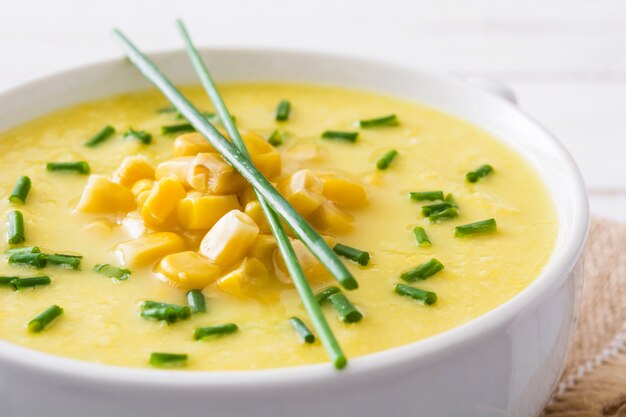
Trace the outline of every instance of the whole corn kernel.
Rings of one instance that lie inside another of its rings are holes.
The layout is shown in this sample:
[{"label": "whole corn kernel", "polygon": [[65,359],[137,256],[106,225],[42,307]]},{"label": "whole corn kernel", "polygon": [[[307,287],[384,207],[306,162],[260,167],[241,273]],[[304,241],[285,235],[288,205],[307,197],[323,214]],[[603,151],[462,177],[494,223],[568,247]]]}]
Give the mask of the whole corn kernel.
[{"label": "whole corn kernel", "polygon": [[307,169],[297,171],[285,178],[278,183],[278,189],[292,206],[303,216],[307,216],[320,206],[323,201],[322,193],[323,185],[321,180],[311,171]]},{"label": "whole corn kernel", "polygon": [[349,231],[352,227],[354,219],[351,215],[343,211],[329,202],[325,202],[317,208],[309,217],[311,223],[317,230],[330,233],[341,233]]},{"label": "whole corn kernel", "polygon": [[200,247],[200,252],[210,260],[222,267],[226,267],[231,266],[241,261],[245,256],[254,242],[259,232],[259,228],[249,216],[239,210],[232,210],[223,216],[209,231],[202,240]]},{"label": "whole corn kernel", "polygon": [[172,253],[181,252],[185,250],[185,244],[182,238],[175,233],[169,232],[159,232],[118,244],[116,249],[124,265],[143,266],[155,262],[163,257]]},{"label": "whole corn kernel", "polygon": [[240,204],[236,195],[203,195],[197,192],[191,192],[179,202],[177,211],[178,215],[178,220],[181,226],[186,229],[197,230],[207,230],[214,226],[217,221],[229,211],[240,208]]},{"label": "whole corn kernel", "polygon": [[245,205],[244,212],[252,218],[254,222],[258,225],[262,233],[266,233],[270,232],[270,228],[264,213],[260,204],[258,200],[256,201],[250,201]]},{"label": "whole corn kernel", "polygon": [[276,250],[277,246],[276,240],[274,238],[271,234],[259,234],[252,245],[248,253],[248,256],[257,258],[259,259],[268,265],[272,265],[274,252]]},{"label": "whole corn kernel", "polygon": [[189,251],[184,252],[175,253],[165,256],[160,262],[157,271],[161,273],[176,286],[183,287],[189,289],[202,289],[217,279],[220,272],[221,268],[211,262],[197,252]]},{"label": "whole corn kernel", "polygon": [[179,136],[174,140],[173,149],[173,155],[177,157],[194,156],[200,153],[218,153],[209,142],[199,133],[194,132],[192,133],[187,133]]},{"label": "whole corn kernel", "polygon": [[79,211],[95,213],[121,213],[130,211],[136,207],[135,197],[128,188],[112,181],[101,175],[91,175],[88,180],[76,208]]},{"label": "whole corn kernel", "polygon": [[184,188],[176,176],[172,175],[160,179],[155,185],[146,199],[141,209],[141,214],[146,224],[150,227],[155,227],[163,224],[171,217],[175,214],[178,204],[186,195]]},{"label": "whole corn kernel", "polygon": [[248,150],[253,163],[260,172],[266,177],[270,179],[280,176],[282,168],[281,163],[281,158],[280,154],[275,147],[270,144],[260,136],[252,132],[247,132],[242,134],[242,139]]},{"label": "whole corn kernel", "polygon": [[198,191],[214,194],[234,194],[240,191],[246,183],[243,177],[219,155],[214,153],[200,153],[194,158],[188,173],[187,180],[191,187]]},{"label": "whole corn kernel", "polygon": [[368,201],[368,197],[365,187],[357,182],[341,178],[329,177],[322,177],[323,189],[323,196],[338,206],[347,207],[362,207],[366,205]]},{"label": "whole corn kernel", "polygon": [[220,290],[237,297],[244,297],[253,296],[259,293],[262,289],[270,281],[270,274],[265,264],[257,258],[251,257],[243,260],[239,266],[235,269],[217,280],[217,286]]},{"label": "whole corn kernel", "polygon": [[146,179],[150,180],[154,179],[155,171],[144,157],[138,155],[134,156],[129,156],[125,157],[121,164],[113,175],[113,181],[130,188],[135,183],[140,180]]},{"label": "whole corn kernel", "polygon": [[155,176],[157,180],[173,175],[177,177],[181,183],[186,188],[191,188],[187,180],[189,170],[193,161],[194,157],[182,157],[165,161],[157,165]]}]

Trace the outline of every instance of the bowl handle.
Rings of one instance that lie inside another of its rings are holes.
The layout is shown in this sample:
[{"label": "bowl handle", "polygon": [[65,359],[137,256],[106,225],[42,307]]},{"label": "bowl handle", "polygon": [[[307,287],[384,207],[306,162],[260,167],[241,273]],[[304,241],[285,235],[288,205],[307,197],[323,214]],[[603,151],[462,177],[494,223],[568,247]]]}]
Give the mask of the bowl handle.
[{"label": "bowl handle", "polygon": [[490,77],[482,76],[473,76],[469,77],[463,77],[464,81],[474,86],[483,90],[499,96],[505,99],[514,104],[517,104],[517,98],[513,90],[509,86],[502,82],[496,79]]}]

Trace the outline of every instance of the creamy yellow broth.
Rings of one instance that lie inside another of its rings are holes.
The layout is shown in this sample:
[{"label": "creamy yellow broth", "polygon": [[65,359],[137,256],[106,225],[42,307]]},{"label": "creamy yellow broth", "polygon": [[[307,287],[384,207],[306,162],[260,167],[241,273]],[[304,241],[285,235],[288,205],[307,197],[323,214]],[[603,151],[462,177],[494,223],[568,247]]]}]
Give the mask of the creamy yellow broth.
[{"label": "creamy yellow broth", "polygon": [[[369,204],[361,209],[347,211],[355,218],[352,231],[333,236],[343,243],[371,252],[371,265],[364,268],[346,260],[361,287],[345,294],[365,315],[359,324],[342,324],[330,305],[322,308],[348,357],[354,357],[417,341],[466,323],[512,298],[534,280],[551,256],[558,225],[552,202],[536,173],[518,154],[479,128],[425,106],[365,92],[315,86],[267,84],[233,84],[220,89],[239,126],[266,136],[277,127],[290,135],[281,147],[284,174],[306,167],[316,172],[331,171],[362,182],[368,190]],[[204,289],[209,311],[171,325],[140,318],[138,304],[148,299],[185,305],[185,290],[171,287],[155,276],[151,267],[133,268],[131,279],[119,282],[91,271],[96,263],[120,264],[113,248],[132,237],[116,223],[120,217],[75,213],[75,209],[88,176],[46,172],[45,163],[51,161],[87,160],[93,173],[110,176],[126,155],[142,154],[154,165],[172,157],[172,138],[160,135],[160,126],[181,123],[170,114],[157,114],[156,109],[170,105],[155,91],[113,97],[66,109],[33,121],[0,135],[1,213],[4,219],[15,207],[23,212],[26,224],[26,245],[37,245],[46,251],[84,255],[82,271],[67,271],[51,265],[40,271],[7,265],[5,254],[0,261],[0,275],[34,276],[43,273],[52,277],[53,284],[19,292],[0,286],[0,338],[17,344],[61,356],[99,363],[146,368],[151,351],[189,353],[188,370],[262,369],[324,362],[328,358],[318,340],[313,346],[301,343],[287,319],[295,314],[311,326],[294,288],[276,281],[256,297],[236,298],[211,285]],[[401,273],[432,258],[438,258],[446,267],[441,273],[412,285],[438,293],[438,302],[430,307],[392,293]],[[460,217],[432,225],[421,215],[420,204],[407,198],[408,191],[442,190],[453,194],[460,207]],[[319,139],[324,129],[356,131],[355,120],[397,113],[400,126],[360,130],[359,141],[353,144]],[[454,238],[454,226],[494,217],[498,221],[498,233],[464,239]],[[54,303],[63,307],[66,313],[42,333],[30,334],[25,327],[29,320]],[[196,326],[225,323],[238,323],[240,332],[208,341],[194,341],[191,337]],[[34,183],[26,205],[12,205],[6,200],[19,175],[28,175]],[[113,125],[119,133],[95,148],[84,148],[84,141],[106,124]],[[465,182],[465,173],[484,163],[492,164],[497,172],[473,185]],[[120,133],[130,127],[147,130],[154,136],[151,146],[122,138]],[[275,105],[282,99],[290,99],[293,108],[289,122],[274,122]],[[382,154],[394,147],[401,154],[387,171],[376,172],[375,163]],[[429,247],[417,247],[410,230],[419,224],[425,228],[433,244]],[[212,108],[199,87],[182,89],[200,109]],[[333,284],[332,278],[323,282],[311,276],[315,290]],[[317,152],[317,159],[302,157]],[[6,223],[2,221],[2,235],[6,234]]]}]

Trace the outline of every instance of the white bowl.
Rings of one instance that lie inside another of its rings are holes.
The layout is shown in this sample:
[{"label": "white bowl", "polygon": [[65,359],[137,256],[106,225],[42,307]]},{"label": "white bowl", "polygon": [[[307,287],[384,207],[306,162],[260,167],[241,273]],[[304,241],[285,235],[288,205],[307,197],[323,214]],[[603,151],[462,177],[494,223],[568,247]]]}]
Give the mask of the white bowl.
[{"label": "white bowl", "polygon": [[[339,373],[328,364],[256,371],[194,372],[120,368],[57,357],[0,341],[0,415],[7,417],[32,417],[38,415],[71,417],[84,416],[94,417],[279,416],[405,417],[414,416],[536,416],[547,401],[562,370],[574,328],[576,310],[582,282],[580,257],[587,233],[589,213],[585,187],[577,167],[562,145],[547,131],[506,100],[458,80],[385,63],[334,55],[268,50],[204,50],[203,54],[218,81],[256,80],[319,83],[366,89],[418,101],[463,118],[495,134],[529,160],[543,178],[555,203],[560,224],[556,247],[548,265],[531,285],[508,302],[460,327],[412,344],[352,359],[347,369]],[[75,69],[33,82],[0,95],[0,130],[66,106],[104,96],[151,87],[128,61],[120,59]],[[177,84],[198,82],[184,52],[179,51],[154,55],[154,60]]]}]

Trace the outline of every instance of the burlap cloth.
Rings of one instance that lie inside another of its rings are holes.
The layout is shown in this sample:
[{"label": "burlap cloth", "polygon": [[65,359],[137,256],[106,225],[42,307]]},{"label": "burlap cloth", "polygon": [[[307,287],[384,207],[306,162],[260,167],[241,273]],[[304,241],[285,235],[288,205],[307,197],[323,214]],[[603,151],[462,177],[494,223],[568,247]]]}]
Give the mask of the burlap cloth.
[{"label": "burlap cloth", "polygon": [[542,416],[547,417],[626,417],[626,226],[605,220],[593,219],[591,226],[589,240],[584,256],[585,279],[580,314],[575,337],[563,376],[554,397],[546,407]]}]

